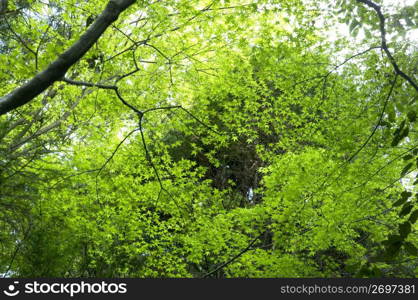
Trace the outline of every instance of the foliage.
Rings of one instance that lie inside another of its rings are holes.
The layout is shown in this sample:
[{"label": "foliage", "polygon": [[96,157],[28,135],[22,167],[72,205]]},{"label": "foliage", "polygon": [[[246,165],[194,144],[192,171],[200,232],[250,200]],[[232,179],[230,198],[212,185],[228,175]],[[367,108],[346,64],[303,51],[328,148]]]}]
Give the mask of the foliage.
[{"label": "foliage", "polygon": [[[57,81],[29,103],[0,116],[0,238],[1,244],[0,273],[14,277],[413,277],[418,274],[417,245],[417,171],[418,167],[416,81],[418,55],[411,35],[417,27],[415,6],[387,7],[378,1],[339,1],[326,8],[328,1],[273,0],[245,1],[238,0],[222,1],[183,0],[179,1],[136,1],[104,33],[91,49]],[[9,1],[7,10],[0,10],[0,95],[6,95],[34,76],[78,40],[94,21],[108,1]],[[346,23],[351,36],[327,37],[340,23]],[[384,31],[380,25],[379,11],[383,11]]]}]

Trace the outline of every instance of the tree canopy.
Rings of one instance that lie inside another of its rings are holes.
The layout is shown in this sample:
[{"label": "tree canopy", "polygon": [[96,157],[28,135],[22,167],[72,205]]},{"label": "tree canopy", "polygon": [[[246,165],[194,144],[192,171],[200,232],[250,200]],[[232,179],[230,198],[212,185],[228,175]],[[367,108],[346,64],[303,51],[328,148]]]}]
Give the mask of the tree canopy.
[{"label": "tree canopy", "polygon": [[418,58],[418,2],[398,3],[381,0],[349,0],[327,1],[299,0],[179,0],[157,1],[114,0],[104,1],[1,0],[0,5],[0,221],[0,273],[5,277],[412,277],[418,276],[417,186],[418,150],[417,138]]}]

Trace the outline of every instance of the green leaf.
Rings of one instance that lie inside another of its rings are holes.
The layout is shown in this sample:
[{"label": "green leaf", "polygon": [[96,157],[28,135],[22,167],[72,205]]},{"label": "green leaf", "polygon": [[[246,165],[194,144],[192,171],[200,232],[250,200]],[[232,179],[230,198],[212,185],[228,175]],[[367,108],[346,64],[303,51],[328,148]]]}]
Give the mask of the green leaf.
[{"label": "green leaf", "polygon": [[411,231],[411,224],[407,221],[399,225],[399,231],[400,235],[402,238],[406,238],[409,234]]},{"label": "green leaf", "polygon": [[359,28],[360,29],[358,26],[357,28],[355,28],[352,32],[353,37],[357,37],[359,32]]},{"label": "green leaf", "polygon": [[401,194],[401,198],[406,200],[410,197],[412,196],[412,192],[407,191],[403,191]]},{"label": "green leaf", "polygon": [[350,23],[349,28],[350,33],[352,33],[355,28],[361,24],[355,19]]},{"label": "green leaf", "polygon": [[389,245],[392,244],[399,242],[400,242],[404,239],[399,235],[390,235],[386,241],[384,242]]},{"label": "green leaf", "polygon": [[411,163],[409,163],[405,166],[401,172],[400,176],[401,174],[401,176],[405,176],[412,167],[413,165],[412,161]]},{"label": "green leaf", "polygon": [[403,242],[399,241],[392,244],[386,248],[385,258],[388,260],[390,260],[398,254],[402,245],[402,243]]},{"label": "green leaf", "polygon": [[406,121],[407,120],[403,120],[398,128],[393,132],[394,137],[391,144],[393,148],[394,147],[397,146],[401,140],[407,136],[408,136],[409,132],[409,127],[405,127]]},{"label": "green leaf", "polygon": [[401,135],[400,133],[401,139],[402,139],[408,136],[409,134],[409,127],[405,127],[401,133]]},{"label": "green leaf", "polygon": [[406,201],[407,200],[402,198],[400,199],[394,203],[393,203],[392,207],[397,207],[403,205]]},{"label": "green leaf", "polygon": [[412,194],[412,193],[407,191],[403,191],[401,194],[401,198],[392,205],[393,207],[397,207],[403,205]]},{"label": "green leaf", "polygon": [[408,26],[413,27],[415,27],[416,26],[414,22],[409,18],[405,18],[405,20]]},{"label": "green leaf", "polygon": [[403,246],[408,253],[409,255],[414,256],[418,256],[418,249],[410,242],[404,242]]},{"label": "green leaf", "polygon": [[399,143],[401,140],[400,136],[398,135],[396,135],[393,139],[391,143],[392,148],[393,147],[396,147]]},{"label": "green leaf", "polygon": [[409,160],[415,157],[414,155],[410,154],[409,155],[405,155],[403,158],[403,160]]},{"label": "green leaf", "polygon": [[403,103],[399,102],[396,102],[395,107],[396,105],[396,108],[399,112],[404,113],[406,111],[406,107]]},{"label": "green leaf", "polygon": [[417,118],[417,113],[414,111],[409,111],[407,114],[407,116],[410,122],[415,122]]},{"label": "green leaf", "polygon": [[418,210],[414,210],[416,211],[412,212],[408,220],[411,224],[417,223],[416,222],[418,218]]},{"label": "green leaf", "polygon": [[400,133],[403,129],[406,123],[406,120],[403,120],[399,126],[394,132],[393,135],[395,136],[400,134]]},{"label": "green leaf", "polygon": [[399,214],[400,218],[401,217],[405,216],[410,213],[413,207],[413,205],[409,203],[408,203],[404,205],[400,213]]},{"label": "green leaf", "polygon": [[396,119],[396,114],[394,110],[395,109],[391,109],[389,110],[388,111],[388,119],[390,123],[394,123]]}]

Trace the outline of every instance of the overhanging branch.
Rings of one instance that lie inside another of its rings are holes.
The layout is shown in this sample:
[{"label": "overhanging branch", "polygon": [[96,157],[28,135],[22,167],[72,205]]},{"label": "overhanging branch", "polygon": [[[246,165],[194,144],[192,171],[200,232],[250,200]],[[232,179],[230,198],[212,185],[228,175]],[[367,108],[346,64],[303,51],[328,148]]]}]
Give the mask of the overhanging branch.
[{"label": "overhanging branch", "polygon": [[380,6],[373,2],[369,0],[356,0],[357,2],[362,3],[373,9],[376,13],[379,19],[379,24],[381,36],[381,46],[393,67],[396,73],[397,74],[403,78],[408,82],[409,82],[414,89],[418,92],[418,87],[417,83],[415,83],[413,79],[402,71],[391,53],[388,48],[386,39],[385,18],[381,10],[381,6]]},{"label": "overhanging branch", "polygon": [[56,81],[62,78],[70,67],[74,65],[94,44],[111,24],[116,21],[120,14],[136,1],[134,0],[110,0],[103,11],[95,21],[79,39],[69,48],[64,52],[44,70],[36,75],[25,84],[17,88],[8,94],[0,98],[0,115],[7,113],[29,102],[44,91]]}]

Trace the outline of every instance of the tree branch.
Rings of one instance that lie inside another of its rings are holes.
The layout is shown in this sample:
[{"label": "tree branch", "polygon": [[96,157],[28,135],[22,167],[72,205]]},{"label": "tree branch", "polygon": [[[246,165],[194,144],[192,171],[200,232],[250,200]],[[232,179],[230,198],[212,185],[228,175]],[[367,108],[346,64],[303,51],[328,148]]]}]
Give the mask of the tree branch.
[{"label": "tree branch", "polygon": [[391,85],[390,90],[386,98],[385,102],[378,120],[374,128],[371,133],[366,140],[358,150],[353,154],[352,154],[346,162],[351,162],[366,146],[372,138],[381,124],[388,103],[393,91],[396,81],[398,74],[396,74],[394,79]]},{"label": "tree branch", "polygon": [[215,269],[204,275],[203,278],[206,278],[210,276],[228,265],[233,262],[241,256],[248,251],[253,250],[251,247],[253,246],[258,239],[264,235],[264,232],[258,236],[250,242],[246,248],[242,250],[236,255],[232,257],[232,258],[225,262]]},{"label": "tree branch", "polygon": [[413,79],[403,72],[399,67],[396,61],[391,53],[388,48],[387,44],[386,35],[385,22],[385,18],[381,10],[381,6],[380,6],[369,0],[356,0],[357,2],[362,3],[373,9],[376,13],[379,19],[379,23],[381,36],[381,46],[393,67],[396,73],[397,74],[403,78],[412,85],[412,86],[418,93],[418,87],[417,83],[414,82]]},{"label": "tree branch", "polygon": [[62,78],[70,67],[76,63],[94,44],[111,24],[116,21],[120,14],[136,1],[134,0],[110,0],[106,7],[100,15],[95,21],[80,38],[45,69],[36,75],[26,83],[8,94],[0,98],[0,116],[27,103],[43,92],[56,81]]}]

